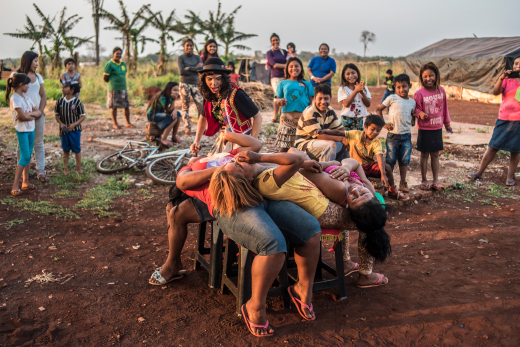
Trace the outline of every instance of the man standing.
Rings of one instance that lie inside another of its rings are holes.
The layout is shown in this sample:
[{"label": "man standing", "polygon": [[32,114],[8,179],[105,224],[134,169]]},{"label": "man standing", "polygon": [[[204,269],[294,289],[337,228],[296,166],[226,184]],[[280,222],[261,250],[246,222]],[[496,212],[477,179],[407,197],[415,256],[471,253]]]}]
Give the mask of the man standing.
[{"label": "man standing", "polygon": [[121,129],[117,122],[117,112],[118,108],[123,108],[126,121],[126,127],[135,128],[130,122],[129,99],[127,89],[126,79],[127,67],[125,62],[121,61],[122,53],[122,49],[116,46],[113,50],[113,59],[106,63],[103,76],[104,81],[108,83],[107,100],[107,108],[111,109],[111,114],[113,122],[113,129]]}]

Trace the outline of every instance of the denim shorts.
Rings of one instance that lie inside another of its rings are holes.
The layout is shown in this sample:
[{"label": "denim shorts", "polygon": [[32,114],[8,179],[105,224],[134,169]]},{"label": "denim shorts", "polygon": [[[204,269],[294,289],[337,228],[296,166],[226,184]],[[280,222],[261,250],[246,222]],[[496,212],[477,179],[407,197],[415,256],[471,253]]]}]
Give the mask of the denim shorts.
[{"label": "denim shorts", "polygon": [[393,167],[397,161],[400,166],[409,166],[411,154],[412,152],[411,133],[407,134],[396,134],[388,133],[386,143],[386,163]]},{"label": "denim shorts", "polygon": [[75,130],[77,131],[66,132],[65,134],[61,135],[60,134],[61,145],[64,152],[68,152],[72,150],[73,153],[81,153],[81,130]]},{"label": "denim shorts", "polygon": [[321,229],[317,219],[296,205],[288,201],[276,201],[265,199],[263,203],[256,207],[250,207],[244,208],[230,216],[222,215],[215,211],[215,217],[219,226],[225,235],[240,245],[261,256],[271,255],[283,252],[287,252],[286,240],[293,245],[305,245],[309,239],[315,235],[321,233]]}]

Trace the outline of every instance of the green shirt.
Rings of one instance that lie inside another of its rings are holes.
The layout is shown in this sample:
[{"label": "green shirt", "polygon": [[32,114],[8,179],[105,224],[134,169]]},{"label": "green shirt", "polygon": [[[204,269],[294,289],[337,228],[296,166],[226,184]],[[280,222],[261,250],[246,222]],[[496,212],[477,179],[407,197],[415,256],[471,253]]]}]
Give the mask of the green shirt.
[{"label": "green shirt", "polygon": [[108,89],[109,91],[114,90],[127,90],[126,78],[127,68],[125,62],[121,61],[117,63],[112,59],[108,62],[107,62],[104,68],[104,75],[109,75]]}]

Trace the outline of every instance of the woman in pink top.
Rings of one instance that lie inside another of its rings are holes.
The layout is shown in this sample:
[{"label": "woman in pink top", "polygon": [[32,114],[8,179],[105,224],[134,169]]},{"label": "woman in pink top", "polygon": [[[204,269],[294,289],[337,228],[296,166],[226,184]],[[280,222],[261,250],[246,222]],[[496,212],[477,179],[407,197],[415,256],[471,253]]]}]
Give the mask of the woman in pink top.
[{"label": "woman in pink top", "polygon": [[[508,173],[506,181],[506,186],[515,186],[514,174],[520,159],[520,78],[507,78],[512,70],[506,70],[500,77],[497,82],[494,89],[494,95],[502,94],[502,101],[500,107],[498,119],[495,126],[491,140],[481,162],[477,172],[469,174],[468,177],[475,180],[481,178],[485,170],[494,158],[497,152],[501,150],[510,152],[510,161]],[[520,71],[520,57],[515,57],[513,64],[513,71]]]},{"label": "woman in pink top", "polygon": [[[446,92],[440,85],[440,71],[434,63],[429,62],[421,67],[419,75],[419,81],[422,86],[415,94],[416,108],[413,116],[418,118],[417,125],[418,129],[417,146],[417,150],[421,152],[420,165],[422,182],[419,188],[423,190],[427,190],[432,189],[437,191],[442,189],[438,182],[439,162],[439,152],[443,150],[442,129],[444,124],[447,132],[452,132],[447,104]],[[427,179],[428,157],[431,157],[431,162],[433,178],[433,184],[429,185]]]}]

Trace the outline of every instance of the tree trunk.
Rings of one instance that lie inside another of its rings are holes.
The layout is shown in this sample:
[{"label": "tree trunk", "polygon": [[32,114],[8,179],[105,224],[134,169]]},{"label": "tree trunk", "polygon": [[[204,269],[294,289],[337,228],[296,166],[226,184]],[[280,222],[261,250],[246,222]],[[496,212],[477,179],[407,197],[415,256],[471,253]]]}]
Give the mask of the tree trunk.
[{"label": "tree trunk", "polygon": [[75,52],[73,56],[74,60],[75,60],[76,68],[79,69],[79,63],[80,65],[79,57],[79,53],[77,52]]},{"label": "tree trunk", "polygon": [[125,54],[126,58],[125,57],[126,62],[130,67],[131,65],[131,51],[132,47],[130,34],[126,34],[126,45],[127,45]]},{"label": "tree trunk", "polygon": [[98,66],[99,66],[99,17],[94,17],[95,35],[95,65]]},{"label": "tree trunk", "polygon": [[161,75],[165,74],[165,70],[166,56],[165,58],[166,42],[164,35],[162,38],[161,36],[161,41],[160,45],[161,45],[159,57],[158,62],[157,70],[159,75]]},{"label": "tree trunk", "polygon": [[42,51],[41,42],[38,42],[39,56],[39,72],[42,77],[42,78],[46,78],[46,73],[45,58]]},{"label": "tree trunk", "polygon": [[138,47],[137,42],[132,42],[133,46],[133,54],[132,69],[135,74],[137,67],[138,52],[137,45]]}]

